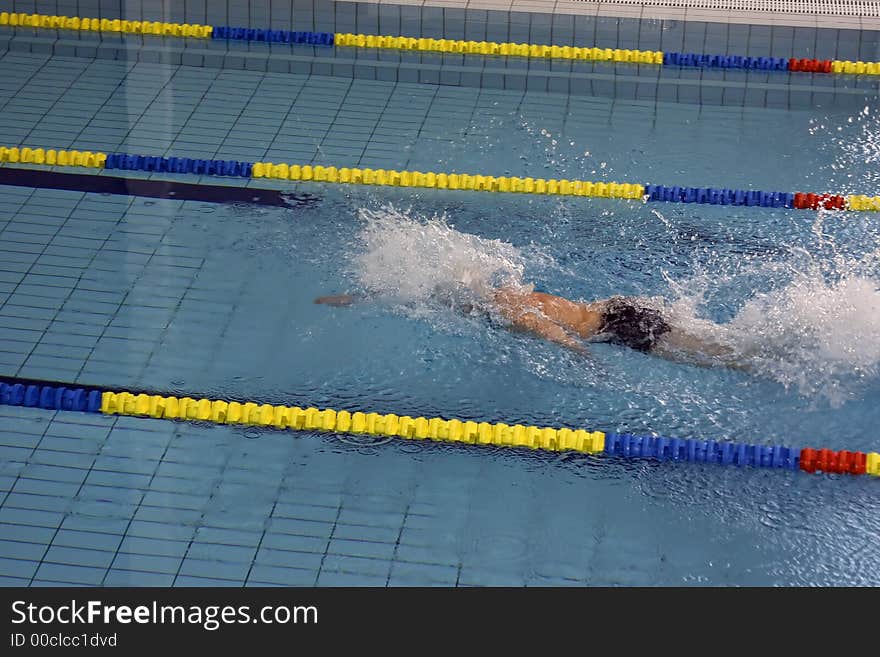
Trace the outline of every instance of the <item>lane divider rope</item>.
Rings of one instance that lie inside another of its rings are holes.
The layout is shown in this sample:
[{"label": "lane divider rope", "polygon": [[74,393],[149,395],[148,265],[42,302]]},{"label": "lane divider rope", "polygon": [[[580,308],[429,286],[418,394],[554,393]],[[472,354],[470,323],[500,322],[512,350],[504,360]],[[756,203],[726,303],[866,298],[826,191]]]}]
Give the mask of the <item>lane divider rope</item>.
[{"label": "lane divider rope", "polygon": [[880,453],[807,448],[799,449],[776,445],[756,445],[708,440],[639,436],[572,429],[406,416],[277,405],[103,390],[62,383],[42,384],[8,378],[0,384],[0,404],[58,410],[162,419],[201,421],[218,424],[249,425],[286,430],[383,436],[408,440],[428,440],[440,442],[520,448],[559,452],[565,451],[667,461],[679,461],[843,474],[880,476]]},{"label": "lane divider rope", "polygon": [[0,26],[58,29],[179,37],[219,39],[324,46],[387,49],[410,51],[561,59],[642,64],[666,66],[862,75],[880,75],[880,62],[763,57],[654,51],[648,50],[568,46],[382,35],[279,30],[226,26],[170,23],[158,21],[135,21],[2,12],[0,16]]},{"label": "lane divider rope", "polygon": [[200,38],[210,38],[213,30],[212,26],[193,24],[182,24],[157,21],[132,21],[117,19],[108,19],[69,17],[65,16],[0,12],[0,26],[23,27],[121,33]]},{"label": "lane divider rope", "polygon": [[774,192],[705,187],[705,188],[575,180],[410,171],[261,162],[146,156],[131,154],[0,146],[0,163],[17,163],[50,165],[247,178],[263,178],[296,181],[514,193],[630,199],[651,202],[670,202],[820,210],[880,211],[880,196],[795,192]]}]

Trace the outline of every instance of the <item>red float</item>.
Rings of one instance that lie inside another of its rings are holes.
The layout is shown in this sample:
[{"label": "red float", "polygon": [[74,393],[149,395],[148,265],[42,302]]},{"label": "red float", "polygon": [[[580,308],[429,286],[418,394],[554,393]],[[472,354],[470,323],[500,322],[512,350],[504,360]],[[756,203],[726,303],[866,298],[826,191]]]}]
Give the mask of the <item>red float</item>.
[{"label": "red float", "polygon": [[795,59],[793,58],[788,60],[788,71],[804,71],[808,73],[831,73],[831,59]]},{"label": "red float", "polygon": [[802,193],[799,192],[794,194],[794,198],[792,204],[796,209],[812,209],[816,210],[822,208],[830,210],[835,209],[846,209],[846,197],[841,195]]},{"label": "red float", "polygon": [[799,463],[801,470],[812,473],[819,471],[827,473],[852,474],[856,475],[865,474],[867,455],[862,452],[851,452],[844,450],[837,452],[826,449],[817,450],[810,448],[805,448],[800,452]]},{"label": "red float", "polygon": [[788,70],[793,71],[832,73],[832,64],[831,60],[821,60],[804,58],[800,59],[792,58],[788,60]]}]

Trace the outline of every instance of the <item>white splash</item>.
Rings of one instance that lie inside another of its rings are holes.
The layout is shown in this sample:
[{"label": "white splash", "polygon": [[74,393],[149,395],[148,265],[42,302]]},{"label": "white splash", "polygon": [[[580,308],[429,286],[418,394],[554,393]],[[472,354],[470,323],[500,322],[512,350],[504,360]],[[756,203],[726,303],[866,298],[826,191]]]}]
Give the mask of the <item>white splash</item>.
[{"label": "white splash", "polygon": [[521,286],[526,263],[523,254],[511,244],[498,240],[487,239],[455,230],[444,215],[429,217],[412,216],[393,207],[387,206],[379,210],[359,209],[359,217],[363,224],[360,234],[361,248],[356,260],[356,272],[361,284],[367,291],[406,303],[431,301],[438,297],[460,292],[480,295],[491,288],[501,285]]},{"label": "white splash", "polygon": [[[880,246],[858,258],[841,255],[831,239],[821,233],[823,218],[818,218],[814,229],[819,239],[815,254],[800,248],[790,250],[783,262],[751,262],[734,272],[700,273],[689,280],[675,281],[667,276],[675,299],[668,305],[674,324],[702,339],[724,345],[733,350],[736,359],[757,374],[769,377],[808,396],[820,396],[839,406],[866,381],[880,376],[880,279],[877,268]],[[768,280],[766,290],[752,290],[729,322],[717,324],[706,319],[701,309],[706,295],[718,287],[743,278]]]}]

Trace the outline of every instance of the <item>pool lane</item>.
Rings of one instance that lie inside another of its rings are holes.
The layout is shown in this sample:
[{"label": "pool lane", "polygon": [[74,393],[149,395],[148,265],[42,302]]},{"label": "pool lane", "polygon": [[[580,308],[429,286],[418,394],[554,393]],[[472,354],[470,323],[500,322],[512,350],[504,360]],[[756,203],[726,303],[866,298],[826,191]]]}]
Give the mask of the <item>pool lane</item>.
[{"label": "pool lane", "polygon": [[709,440],[671,438],[545,427],[406,416],[269,404],[251,401],[233,401],[108,389],[93,386],[82,387],[72,383],[50,382],[6,378],[0,381],[0,404],[42,408],[46,410],[97,413],[159,419],[199,421],[217,424],[249,425],[284,430],[379,436],[399,439],[563,452],[567,451],[668,462],[687,462],[841,474],[880,476],[880,453],[807,448],[796,449],[778,445],[757,445]]}]

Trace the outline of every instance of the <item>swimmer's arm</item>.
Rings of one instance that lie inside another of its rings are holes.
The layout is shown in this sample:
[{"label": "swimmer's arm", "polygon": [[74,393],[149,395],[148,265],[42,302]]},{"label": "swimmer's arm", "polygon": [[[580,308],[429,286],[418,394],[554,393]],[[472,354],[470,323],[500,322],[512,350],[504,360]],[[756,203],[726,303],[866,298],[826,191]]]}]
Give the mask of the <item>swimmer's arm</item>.
[{"label": "swimmer's arm", "polygon": [[583,355],[587,355],[588,351],[584,344],[578,339],[574,337],[557,324],[545,316],[530,312],[525,312],[511,318],[514,327],[534,334],[538,336],[566,347]]},{"label": "swimmer's arm", "polygon": [[755,366],[729,346],[690,334],[674,328],[662,337],[651,351],[656,354],[673,361],[704,367],[712,367],[721,366],[750,373]]},{"label": "swimmer's arm", "polygon": [[341,307],[353,305],[359,297],[349,294],[344,294],[342,295],[335,295],[318,297],[314,301],[315,304],[330,305],[330,306]]}]

